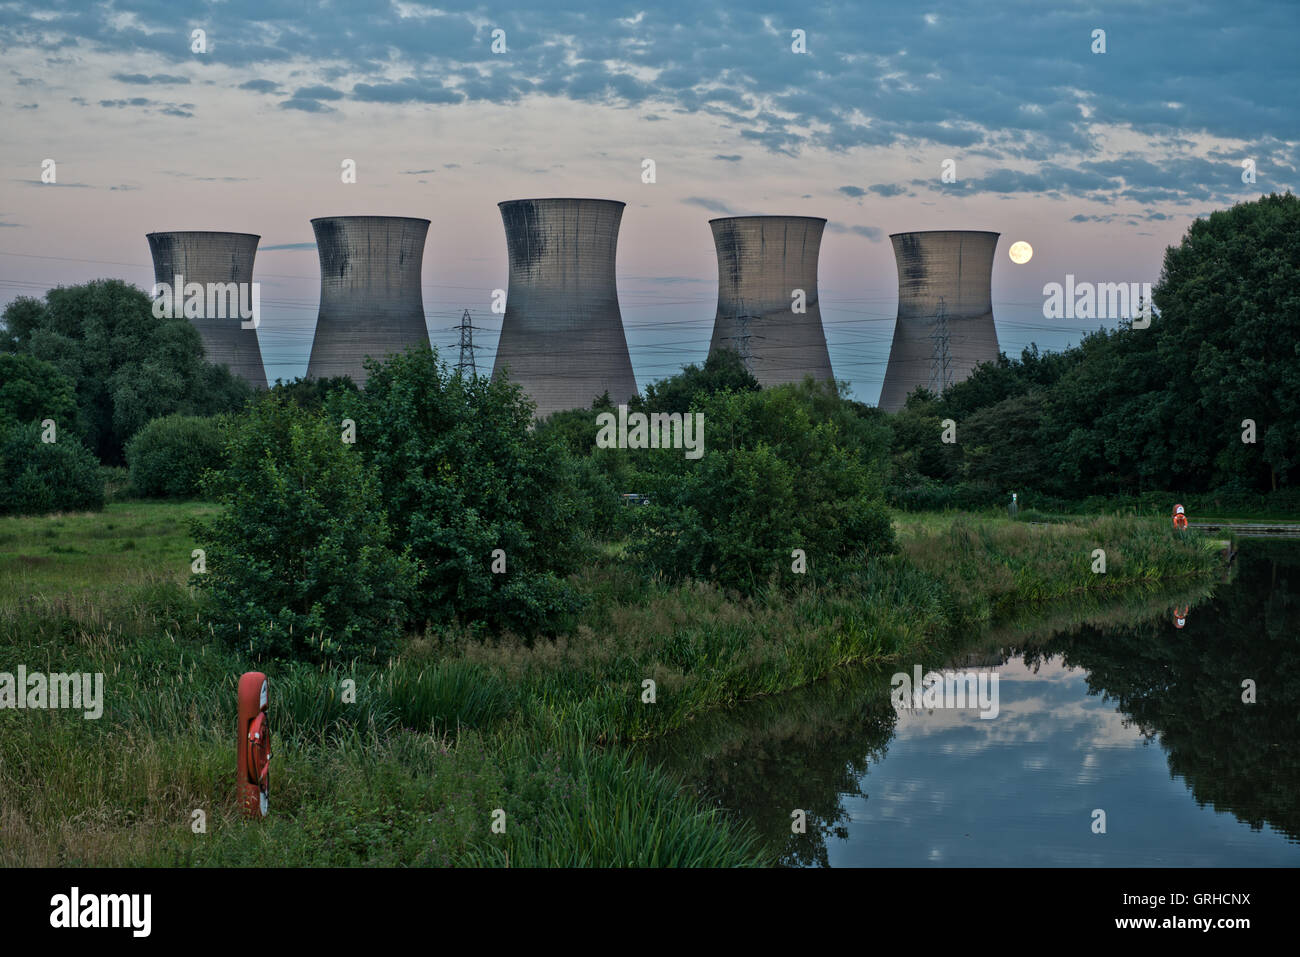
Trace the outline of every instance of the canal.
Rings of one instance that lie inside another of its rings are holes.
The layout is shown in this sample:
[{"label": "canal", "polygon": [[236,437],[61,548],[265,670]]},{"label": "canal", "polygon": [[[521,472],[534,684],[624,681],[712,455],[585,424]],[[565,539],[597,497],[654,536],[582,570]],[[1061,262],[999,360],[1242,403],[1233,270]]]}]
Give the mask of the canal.
[{"label": "canal", "polygon": [[[1298,866],[1300,850],[1300,541],[1242,541],[1232,578],[1195,597],[1149,597],[1006,627],[953,648],[877,670],[842,674],[810,688],[704,719],[652,747],[646,755],[710,802],[748,821],[776,857],[787,866]],[[997,715],[983,718],[978,707],[896,707],[891,695],[894,673],[912,674],[917,664],[926,670],[997,675]]]}]

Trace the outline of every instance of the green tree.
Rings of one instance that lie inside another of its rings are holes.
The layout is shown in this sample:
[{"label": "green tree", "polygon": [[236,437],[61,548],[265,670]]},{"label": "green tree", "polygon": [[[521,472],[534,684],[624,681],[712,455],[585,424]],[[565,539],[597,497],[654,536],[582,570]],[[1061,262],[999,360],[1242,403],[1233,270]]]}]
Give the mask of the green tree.
[{"label": "green tree", "polygon": [[300,410],[281,396],[267,396],[230,424],[225,451],[230,462],[224,472],[210,472],[207,490],[222,506],[211,522],[194,524],[195,540],[205,551],[206,570],[191,580],[211,598],[211,616],[217,637],[256,656],[329,662],[389,654],[401,632],[406,602],[412,597],[419,569],[405,549],[394,544],[375,475],[355,449],[341,441],[338,427],[322,413]]},{"label": "green tree", "polygon": [[478,622],[530,632],[558,627],[576,607],[576,594],[564,580],[585,555],[584,521],[570,457],[549,432],[533,429],[533,408],[517,387],[504,380],[451,373],[431,349],[415,347],[382,363],[373,363],[364,393],[334,392],[327,402],[334,423],[350,417],[356,425],[356,450],[377,473],[383,503],[396,535],[423,564],[423,576],[410,608],[413,623]]},{"label": "green tree", "polygon": [[74,383],[52,364],[26,354],[0,353],[0,421],[11,420],[25,423],[38,422],[46,418],[53,419],[61,429],[75,429],[76,404]]},{"label": "green tree", "polygon": [[100,459],[109,464],[123,463],[125,442],[151,419],[174,412],[192,415],[211,415],[240,408],[252,390],[225,368],[206,362],[199,333],[184,319],[155,319],[148,295],[119,280],[97,280],[82,285],[50,289],[43,301],[25,297],[12,301],[2,314],[5,330],[0,347],[48,361],[74,383],[77,406],[77,430]]},{"label": "green tree", "polygon": [[[633,509],[637,525],[632,551],[648,569],[675,579],[698,578],[747,592],[774,580],[790,585],[809,580],[834,581],[866,555],[887,553],[893,549],[893,536],[878,477],[881,467],[846,435],[846,429],[818,403],[826,395],[808,387],[789,385],[753,392],[720,392],[704,397],[697,411],[704,417],[704,454],[698,459],[686,459],[682,449],[640,449],[651,505]],[[803,549],[807,560],[806,577],[792,571],[792,550]]]},{"label": "green tree", "polygon": [[309,410],[318,410],[322,408],[328,395],[337,389],[343,389],[356,393],[357,387],[349,376],[338,376],[315,379],[300,377],[289,381],[277,380],[270,388],[271,392],[283,395],[300,407]]},{"label": "green tree", "polygon": [[[1159,315],[1152,325],[1159,341],[1159,361],[1173,381],[1186,381],[1189,403],[1178,409],[1182,442],[1197,449],[1192,457],[1198,466],[1215,464],[1219,483],[1242,479],[1267,489],[1289,480],[1300,464],[1300,274],[1300,198],[1290,193],[1268,195],[1194,221],[1180,245],[1167,250],[1160,279],[1152,293]],[[1242,442],[1242,420],[1250,418],[1256,422],[1259,440],[1253,445]]]},{"label": "green tree", "polygon": [[962,463],[962,433],[959,426],[955,443],[944,442],[946,411],[939,400],[933,393],[919,387],[907,398],[904,408],[891,417],[894,485],[908,485],[923,479],[953,481],[958,477]]},{"label": "green tree", "polygon": [[677,374],[646,386],[643,397],[635,397],[629,404],[629,408],[648,409],[664,412],[685,412],[696,407],[702,397],[722,392],[751,392],[760,390],[758,382],[746,368],[738,353],[728,348],[711,352],[702,365],[687,365]]}]

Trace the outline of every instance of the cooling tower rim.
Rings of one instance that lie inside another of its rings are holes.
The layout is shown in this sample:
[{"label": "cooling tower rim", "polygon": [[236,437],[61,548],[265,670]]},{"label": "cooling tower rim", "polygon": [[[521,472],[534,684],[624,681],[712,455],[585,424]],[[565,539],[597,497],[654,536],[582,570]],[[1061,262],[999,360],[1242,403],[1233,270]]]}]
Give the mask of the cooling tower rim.
[{"label": "cooling tower rim", "polygon": [[331,221],[387,220],[406,221],[423,223],[431,226],[431,220],[418,217],[361,214],[359,215],[347,215],[316,217],[309,220],[313,225],[317,223]]},{"label": "cooling tower rim", "polygon": [[1001,233],[997,231],[987,230],[965,229],[933,229],[929,230],[911,230],[889,234],[891,239],[901,236],[914,235],[941,234],[963,234],[986,235],[1000,237]]},{"label": "cooling tower rim", "polygon": [[611,204],[626,207],[626,202],[608,199],[587,197],[534,197],[532,198],[522,198],[498,202],[498,207],[503,208],[509,205],[524,203],[550,202],[593,203]]},{"label": "cooling tower rim", "polygon": [[824,223],[828,222],[827,218],[801,215],[757,214],[755,215],[743,215],[718,217],[707,220],[710,224],[730,221],[781,220],[799,220]]},{"label": "cooling tower rim", "polygon": [[156,236],[172,235],[193,236],[231,236],[250,237],[260,241],[261,235],[243,232],[212,230],[160,230],[146,233],[146,239]]}]

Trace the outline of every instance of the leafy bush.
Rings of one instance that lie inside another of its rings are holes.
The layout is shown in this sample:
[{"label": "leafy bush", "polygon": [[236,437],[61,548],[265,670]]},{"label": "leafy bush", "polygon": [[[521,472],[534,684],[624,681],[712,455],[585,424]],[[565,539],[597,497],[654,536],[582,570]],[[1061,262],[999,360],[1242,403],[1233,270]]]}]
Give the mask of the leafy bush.
[{"label": "leafy bush", "polygon": [[323,408],[326,397],[336,389],[345,389],[354,393],[358,389],[349,376],[330,377],[309,379],[301,377],[288,381],[277,379],[269,389],[273,392],[283,395],[296,405],[307,410],[314,411]]},{"label": "leafy bush", "polygon": [[387,655],[401,631],[403,604],[413,593],[418,567],[408,555],[393,548],[374,473],[352,447],[341,442],[339,430],[321,414],[300,410],[282,397],[268,396],[229,425],[226,449],[229,463],[223,473],[210,472],[206,487],[223,509],[209,524],[195,524],[195,538],[205,551],[206,572],[192,578],[212,598],[212,619],[218,636],[257,655],[318,661]]},{"label": "leafy bush", "polygon": [[100,511],[104,502],[104,486],[99,471],[99,463],[74,436],[55,430],[56,441],[48,443],[42,441],[43,428],[37,423],[26,424],[0,421],[0,514],[44,514],[57,511]]},{"label": "leafy bush", "polygon": [[[420,587],[411,604],[411,622],[483,622],[528,632],[558,628],[576,608],[577,594],[563,581],[583,557],[583,522],[571,458],[553,437],[532,428],[532,408],[518,388],[502,380],[452,374],[430,349],[414,348],[381,364],[372,362],[366,388],[361,394],[335,390],[326,401],[334,424],[351,417],[356,425],[356,449],[376,473],[383,505],[394,532],[423,566]],[[504,551],[505,571],[493,573],[495,550]]]},{"label": "leafy bush", "polygon": [[52,364],[26,354],[0,353],[0,421],[13,420],[23,423],[38,422],[46,418],[53,419],[60,429],[68,429],[74,426],[76,412],[75,388],[72,380],[63,374]]},{"label": "leafy bush", "polygon": [[195,496],[201,491],[201,479],[206,468],[223,468],[225,451],[221,419],[174,414],[151,421],[126,444],[126,457],[135,494],[148,497],[183,498]]},{"label": "leafy bush", "polygon": [[[699,397],[705,425],[703,457],[687,460],[681,449],[641,450],[647,464],[645,484],[652,504],[634,509],[636,528],[632,549],[648,569],[674,579],[700,578],[748,592],[774,578],[790,584],[811,579],[837,580],[864,556],[893,551],[893,533],[878,481],[885,451],[883,439],[869,455],[859,443],[846,440],[852,429],[872,429],[870,422],[844,410],[832,386],[787,386],[755,392],[720,393]],[[792,550],[803,549],[807,560],[806,575],[792,571]]]}]

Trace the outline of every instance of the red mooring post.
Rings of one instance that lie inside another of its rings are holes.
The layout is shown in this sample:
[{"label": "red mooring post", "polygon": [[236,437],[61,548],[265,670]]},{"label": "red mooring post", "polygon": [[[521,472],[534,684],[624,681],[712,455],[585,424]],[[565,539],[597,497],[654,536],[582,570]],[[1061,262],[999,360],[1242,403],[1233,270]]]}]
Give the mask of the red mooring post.
[{"label": "red mooring post", "polygon": [[248,672],[241,676],[238,686],[237,769],[240,807],[244,816],[259,819],[266,816],[268,809],[269,783],[270,733],[267,715],[268,705],[268,680],[261,672]]}]

